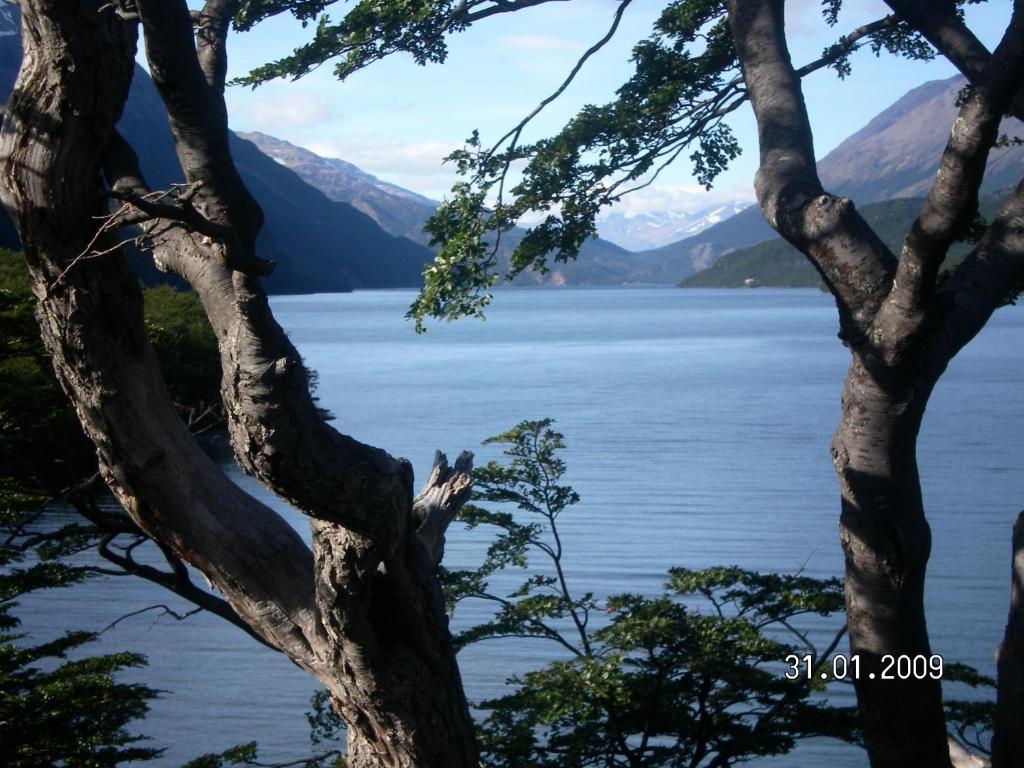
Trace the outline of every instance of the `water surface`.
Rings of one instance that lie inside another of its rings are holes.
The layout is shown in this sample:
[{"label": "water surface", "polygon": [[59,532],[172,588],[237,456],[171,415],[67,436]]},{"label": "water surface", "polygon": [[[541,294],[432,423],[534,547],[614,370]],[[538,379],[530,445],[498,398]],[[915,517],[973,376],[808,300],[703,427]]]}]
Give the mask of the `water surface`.
[{"label": "water surface", "polygon": [[[836,313],[830,298],[814,290],[520,289],[499,292],[485,322],[466,320],[417,336],[402,317],[414,294],[398,291],[274,298],[274,311],[320,379],[319,397],[342,431],[413,461],[418,479],[426,476],[435,449],[476,451],[479,461],[497,457],[497,448],[479,443],[524,419],[554,417],[567,442],[568,480],[584,498],[562,521],[572,584],[598,594],[656,591],[669,567],[722,564],[823,576],[841,575],[842,561],[837,538],[838,493],[828,454],[848,355],[836,339]],[[1007,608],[1009,528],[1024,503],[1020,419],[1024,409],[1024,310],[1008,307],[953,363],[932,396],[921,437],[920,466],[934,541],[927,595],[933,650],[994,675],[993,652],[1001,636]],[[212,617],[198,616],[182,624],[145,615],[125,622],[103,637],[102,647],[138,649],[151,657],[144,681],[168,692],[140,729],[171,746],[168,763],[256,738],[271,759],[294,758],[308,748],[304,711],[313,683],[298,669]],[[125,579],[40,597],[24,615],[38,634],[56,626],[97,627],[126,611],[170,598],[137,581]],[[509,640],[470,648],[461,659],[468,692],[475,700],[496,693],[508,672],[541,662],[549,650],[541,644]],[[862,752],[823,740],[800,748],[798,755],[758,764],[866,766]],[[447,565],[468,565],[478,558],[484,540],[479,532],[449,535]],[[232,469],[239,482],[278,508],[303,532],[305,521]]]}]

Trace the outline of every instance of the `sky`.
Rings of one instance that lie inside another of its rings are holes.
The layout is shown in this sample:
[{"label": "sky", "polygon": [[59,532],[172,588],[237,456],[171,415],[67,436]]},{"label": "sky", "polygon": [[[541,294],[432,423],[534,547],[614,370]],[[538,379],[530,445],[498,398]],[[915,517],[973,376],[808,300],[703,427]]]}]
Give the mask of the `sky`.
[{"label": "sky", "polygon": [[[382,179],[439,201],[445,197],[456,176],[441,160],[477,128],[486,146],[505,133],[560,84],[582,53],[607,32],[616,4],[613,0],[572,0],[492,17],[449,39],[449,58],[444,64],[421,67],[403,53],[376,63],[340,83],[326,65],[298,81],[275,81],[253,90],[233,85],[226,94],[232,128],[239,131],[261,131],[328,157],[341,158]],[[929,62],[910,62],[862,50],[853,57],[853,75],[841,82],[830,69],[807,76],[803,84],[819,158],[916,85],[954,75],[956,70],[942,58]],[[696,211],[727,200],[753,201],[752,181],[757,162],[756,129],[749,105],[742,106],[728,121],[745,151],[709,192],[695,182],[685,159],[665,171],[654,185],[618,203],[615,210],[628,216],[647,211]],[[590,60],[572,87],[534,122],[528,140],[553,133],[585,103],[606,103],[631,73],[630,52],[634,44],[647,36],[664,2],[636,0],[626,12],[615,39]],[[790,0],[787,4],[787,33],[795,65],[812,61],[841,34],[884,15],[888,8],[879,0],[846,0],[838,27],[829,28],[822,19],[820,0]],[[311,34],[290,17],[269,20],[248,33],[234,33],[229,41],[229,75],[238,76],[258,65],[287,54]],[[981,5],[967,5],[968,23],[991,50],[1010,17],[1011,0],[992,0]],[[339,3],[330,11],[336,19],[346,11],[349,3]]]}]

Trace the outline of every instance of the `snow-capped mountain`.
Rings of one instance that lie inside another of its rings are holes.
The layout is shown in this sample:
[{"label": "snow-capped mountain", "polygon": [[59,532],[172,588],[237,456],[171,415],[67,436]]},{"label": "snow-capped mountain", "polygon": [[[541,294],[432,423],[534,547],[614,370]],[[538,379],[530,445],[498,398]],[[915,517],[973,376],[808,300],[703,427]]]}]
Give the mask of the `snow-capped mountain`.
[{"label": "snow-capped mountain", "polygon": [[694,235],[715,224],[722,222],[749,206],[749,202],[734,201],[691,212],[679,211],[630,214],[610,212],[598,220],[598,230],[601,237],[628,250],[641,251],[661,247]]}]

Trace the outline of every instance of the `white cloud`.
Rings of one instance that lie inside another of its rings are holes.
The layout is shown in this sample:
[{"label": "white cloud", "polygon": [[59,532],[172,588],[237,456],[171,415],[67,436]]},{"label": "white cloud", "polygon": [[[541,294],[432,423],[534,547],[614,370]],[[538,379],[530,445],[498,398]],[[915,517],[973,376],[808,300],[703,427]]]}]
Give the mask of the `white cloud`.
[{"label": "white cloud", "polygon": [[247,124],[251,124],[268,133],[280,132],[284,130],[309,127],[334,119],[336,114],[333,104],[322,99],[310,98],[309,94],[291,93],[282,93],[273,97],[263,98],[237,105],[232,111],[233,118],[243,118]]},{"label": "white cloud", "polygon": [[366,139],[336,139],[332,140],[311,142],[304,144],[308,149],[322,156],[339,158],[354,164],[363,170],[382,177],[391,174],[400,174],[407,176],[438,174],[444,168],[443,159],[458,147],[439,141],[431,141],[407,143],[392,139],[386,139],[378,141]]}]

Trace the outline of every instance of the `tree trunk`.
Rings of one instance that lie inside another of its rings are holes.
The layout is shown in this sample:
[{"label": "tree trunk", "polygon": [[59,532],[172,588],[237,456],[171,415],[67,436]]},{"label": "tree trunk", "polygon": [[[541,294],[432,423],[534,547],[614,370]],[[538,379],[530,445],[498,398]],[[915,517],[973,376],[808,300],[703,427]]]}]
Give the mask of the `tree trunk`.
[{"label": "tree trunk", "polygon": [[[410,464],[335,431],[317,415],[297,353],[272,317],[253,265],[259,264],[251,250],[261,215],[230,176],[219,185],[192,177],[196,167],[216,176],[229,160],[219,71],[215,34],[203,33],[204,57],[197,56],[190,15],[184,2],[137,3],[148,36],[162,57],[153,77],[169,77],[181,87],[171,100],[175,133],[187,133],[186,174],[201,192],[187,216],[212,216],[199,225],[225,238],[198,236],[177,220],[162,218],[141,222],[150,235],[158,231],[157,255],[192,279],[219,338],[232,440],[245,468],[285,495],[313,520],[314,552],[278,514],[241,491],[199,449],[174,411],[143,327],[140,288],[111,232],[97,239],[97,226],[108,210],[100,168],[118,194],[142,193],[145,186],[130,150],[113,131],[133,73],[137,20],[122,22],[103,0],[26,0],[22,5],[24,59],[0,135],[4,203],[18,227],[38,297],[41,331],[59,377],[96,447],[103,476],[140,528],[174,553],[203,571],[254,633],[317,677],[330,691],[349,727],[354,765],[376,768],[476,768],[477,758],[472,725],[455,659],[432,557],[443,544],[443,528],[468,496],[470,462],[464,456],[451,471],[440,454],[425,491],[414,501]],[[203,9],[215,22],[229,20],[233,3],[213,0]],[[210,81],[200,71],[200,57],[213,72]],[[416,534],[420,524],[429,530],[422,543]]]},{"label": "tree trunk", "polygon": [[997,709],[995,729],[992,745],[992,768],[1022,768],[1024,764],[1024,511],[1018,517],[1013,528],[1011,568],[1011,596],[1009,613],[1003,641],[997,653]]},{"label": "tree trunk", "polygon": [[916,460],[916,440],[924,409],[936,377],[924,371],[914,374],[872,373],[856,354],[843,389],[841,420],[834,437],[832,453],[841,488],[842,503],[840,537],[846,561],[845,593],[851,653],[861,656],[861,677],[856,683],[862,725],[873,768],[947,768],[950,764],[939,680],[883,680],[883,656],[931,656],[923,604],[925,571],[930,551],[930,531],[924,513]]}]

